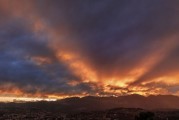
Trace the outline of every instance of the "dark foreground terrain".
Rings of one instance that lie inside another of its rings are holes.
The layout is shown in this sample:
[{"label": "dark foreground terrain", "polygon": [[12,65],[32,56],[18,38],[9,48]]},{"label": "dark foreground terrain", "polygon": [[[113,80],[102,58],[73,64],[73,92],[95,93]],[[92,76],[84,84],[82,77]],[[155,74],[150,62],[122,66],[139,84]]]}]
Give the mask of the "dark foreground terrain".
[{"label": "dark foreground terrain", "polygon": [[175,96],[150,96],[146,97],[138,95],[128,95],[130,96],[114,97],[94,97],[90,96],[82,98],[77,97],[64,99],[55,101],[47,102],[48,101],[31,102],[15,101],[11,103],[0,103],[0,120],[179,120],[179,97]]},{"label": "dark foreground terrain", "polygon": [[8,108],[0,109],[0,120],[179,120],[179,110],[165,110],[147,111],[142,109],[136,108],[118,108],[109,110],[101,111],[86,112],[74,113],[62,113],[55,111],[57,112],[51,112],[43,110],[36,108],[26,109],[20,108],[16,107],[18,108]]}]

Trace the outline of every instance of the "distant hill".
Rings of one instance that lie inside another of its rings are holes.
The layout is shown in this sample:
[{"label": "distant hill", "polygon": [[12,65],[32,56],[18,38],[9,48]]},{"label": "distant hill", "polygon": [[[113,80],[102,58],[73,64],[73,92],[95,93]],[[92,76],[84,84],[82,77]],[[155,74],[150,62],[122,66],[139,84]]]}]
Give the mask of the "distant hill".
[{"label": "distant hill", "polygon": [[179,109],[179,98],[178,96],[166,95],[150,96],[146,97],[139,95],[127,95],[129,96],[109,97],[97,97],[89,96],[81,98],[76,97],[68,98],[56,101],[51,102],[43,101],[37,102],[17,103],[0,103],[0,108],[6,107],[7,108],[11,108],[11,109],[19,107],[19,108],[30,109],[36,109],[53,111],[64,112],[64,113],[69,112],[77,112],[94,111],[98,111],[105,110],[122,107],[125,108],[139,108],[151,110],[156,109]]}]

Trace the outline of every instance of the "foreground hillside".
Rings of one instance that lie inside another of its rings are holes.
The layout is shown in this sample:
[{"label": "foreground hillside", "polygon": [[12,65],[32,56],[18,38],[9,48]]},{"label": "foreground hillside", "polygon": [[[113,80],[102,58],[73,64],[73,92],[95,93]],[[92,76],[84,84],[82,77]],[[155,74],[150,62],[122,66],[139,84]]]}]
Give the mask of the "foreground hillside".
[{"label": "foreground hillside", "polygon": [[37,108],[26,109],[17,107],[17,108],[12,109],[8,108],[0,109],[0,120],[179,120],[179,110],[174,110],[166,111],[161,110],[153,111],[148,111],[143,109],[135,108],[118,108],[109,110],[99,111],[84,112],[74,113],[63,113],[56,111],[57,112],[52,112]]}]

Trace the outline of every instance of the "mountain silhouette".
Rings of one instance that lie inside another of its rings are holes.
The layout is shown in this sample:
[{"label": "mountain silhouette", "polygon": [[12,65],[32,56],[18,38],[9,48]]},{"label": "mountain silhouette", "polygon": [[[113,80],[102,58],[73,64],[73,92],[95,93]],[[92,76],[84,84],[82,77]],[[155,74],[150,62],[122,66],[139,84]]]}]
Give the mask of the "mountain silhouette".
[{"label": "mountain silhouette", "polygon": [[135,94],[133,95],[122,96],[116,97],[99,97],[89,96],[81,98],[75,97],[68,98],[55,101],[48,102],[46,101],[35,102],[17,103],[0,103],[0,106],[3,107],[9,107],[11,108],[16,107],[28,109],[37,109],[37,108],[42,110],[57,111],[65,113],[68,112],[78,112],[93,111],[110,110],[108,109],[121,108],[119,107],[126,108],[140,108],[149,110],[162,109],[179,109],[179,98],[178,96],[166,95],[159,95],[155,96],[153,95],[146,97],[139,95]]}]

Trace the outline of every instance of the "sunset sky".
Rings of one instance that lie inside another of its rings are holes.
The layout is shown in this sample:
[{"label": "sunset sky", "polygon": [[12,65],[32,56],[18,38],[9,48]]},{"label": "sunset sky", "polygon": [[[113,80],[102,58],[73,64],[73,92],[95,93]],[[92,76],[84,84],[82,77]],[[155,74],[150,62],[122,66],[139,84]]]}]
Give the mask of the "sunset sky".
[{"label": "sunset sky", "polygon": [[160,94],[179,95],[179,0],[0,0],[0,101],[7,101],[13,98],[30,99],[57,99],[76,96],[82,97],[90,95],[95,96],[117,96],[135,94],[146,95],[156,95]]}]

